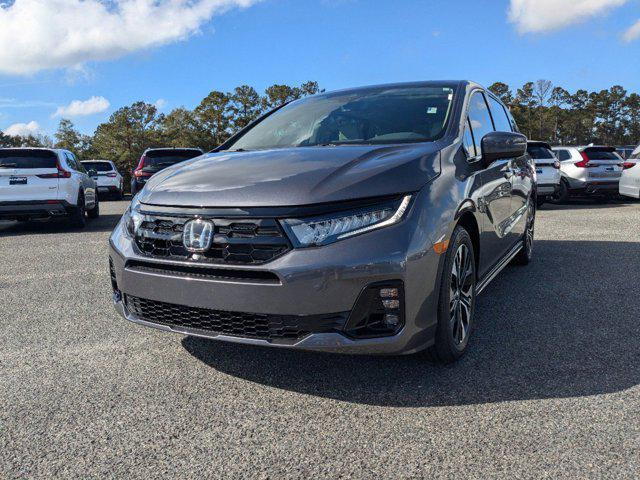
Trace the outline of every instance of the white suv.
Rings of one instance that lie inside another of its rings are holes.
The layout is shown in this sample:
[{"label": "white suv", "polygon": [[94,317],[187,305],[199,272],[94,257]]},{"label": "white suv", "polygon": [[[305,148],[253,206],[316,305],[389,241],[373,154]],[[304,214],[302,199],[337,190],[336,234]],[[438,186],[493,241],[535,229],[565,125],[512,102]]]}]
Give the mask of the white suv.
[{"label": "white suv", "polygon": [[81,162],[87,171],[95,172],[93,178],[97,184],[99,194],[106,193],[114,195],[119,200],[123,198],[123,177],[117,169],[113,162],[106,160],[90,160]]},{"label": "white suv", "polygon": [[99,205],[96,182],[90,177],[85,169],[72,153],[67,150],[35,148],[2,148],[0,152],[0,220],[22,220],[45,219],[55,217],[67,217],[76,227],[85,227],[87,214],[91,219],[99,216]]},{"label": "white suv", "polygon": [[561,162],[561,169],[562,179],[559,192],[556,197],[556,201],[564,201],[571,195],[592,195],[610,197],[618,195],[619,185],[622,169],[623,160],[619,155],[614,147],[598,146],[591,146],[577,147],[560,146],[552,148]]}]

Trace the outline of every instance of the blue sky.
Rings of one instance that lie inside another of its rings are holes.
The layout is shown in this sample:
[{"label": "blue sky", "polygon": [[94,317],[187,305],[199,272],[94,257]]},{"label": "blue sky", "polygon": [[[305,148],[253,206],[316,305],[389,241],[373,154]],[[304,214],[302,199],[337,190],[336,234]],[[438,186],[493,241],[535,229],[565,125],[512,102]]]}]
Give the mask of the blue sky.
[{"label": "blue sky", "polygon": [[[144,45],[145,29],[154,30],[153,23],[125,32],[132,51],[126,53],[114,38],[99,38],[94,46],[84,38],[60,51],[53,45],[47,55],[19,50],[14,57],[0,56],[0,129],[7,130],[14,124],[29,123],[43,133],[52,134],[61,116],[54,116],[58,108],[98,96],[93,109],[71,109],[73,122],[85,133],[90,133],[116,109],[138,100],[161,103],[164,112],[179,106],[193,107],[212,90],[227,90],[244,83],[261,90],[274,83],[298,84],[312,79],[328,90],[361,85],[412,80],[468,78],[487,85],[499,80],[515,86],[542,78],[569,89],[602,89],[618,83],[631,91],[640,92],[640,39],[628,31],[640,18],[640,0],[601,0],[602,8],[594,12],[572,11],[559,21],[556,14],[563,0],[540,0],[536,6],[526,5],[530,0],[453,1],[435,0],[225,0],[248,6],[219,11],[216,5],[224,0],[201,0],[213,2],[213,6],[188,26],[189,32],[158,40],[159,45]],[[46,21],[40,26],[37,20],[29,23],[30,32],[43,42],[55,43],[55,37],[48,37]],[[20,21],[19,15],[3,19],[0,6],[0,28]],[[26,9],[33,0],[18,0],[4,7],[5,12],[24,3]],[[7,37],[0,36],[0,50],[13,48]],[[78,0],[50,0],[71,6]]]}]

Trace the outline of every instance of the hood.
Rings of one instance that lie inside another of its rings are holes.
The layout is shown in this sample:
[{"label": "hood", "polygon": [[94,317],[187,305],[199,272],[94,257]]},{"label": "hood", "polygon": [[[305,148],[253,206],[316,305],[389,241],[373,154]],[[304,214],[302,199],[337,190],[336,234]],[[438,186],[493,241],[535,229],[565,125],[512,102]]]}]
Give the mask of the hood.
[{"label": "hood", "polygon": [[306,147],[245,152],[223,152],[207,154],[165,169],[152,177],[139,195],[142,203],[156,205],[193,207],[258,207],[307,205],[405,193],[418,190],[440,173],[439,148],[443,147],[435,142],[397,146],[360,146]]}]

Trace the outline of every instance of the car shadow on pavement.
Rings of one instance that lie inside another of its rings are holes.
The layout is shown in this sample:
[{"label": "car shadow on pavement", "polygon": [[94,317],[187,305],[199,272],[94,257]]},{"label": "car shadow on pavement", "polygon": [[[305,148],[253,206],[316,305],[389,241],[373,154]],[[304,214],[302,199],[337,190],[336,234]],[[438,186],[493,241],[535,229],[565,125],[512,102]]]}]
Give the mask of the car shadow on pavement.
[{"label": "car shadow on pavement", "polygon": [[191,337],[183,338],[183,346],[191,355],[220,372],[250,381],[284,390],[361,404],[407,407],[461,405],[537,399],[577,397],[619,392],[640,384],[640,342],[638,338],[640,303],[634,293],[640,274],[640,243],[567,241],[537,241],[535,247],[535,260],[529,267],[508,267],[477,300],[476,329],[468,354],[456,364],[445,366],[431,365],[422,354],[400,357],[370,357],[322,354],[229,344]]},{"label": "car shadow on pavement", "polygon": [[87,223],[85,227],[81,229],[72,226],[66,219],[62,218],[53,220],[24,222],[0,222],[0,237],[16,236],[38,234],[50,234],[71,233],[112,231],[115,227],[122,216],[119,214],[103,214],[96,219],[87,219]]},{"label": "car shadow on pavement", "polygon": [[592,209],[594,210],[601,209],[630,207],[639,202],[637,200],[632,198],[611,200],[606,201],[590,198],[575,198],[559,204],[550,203],[546,203],[539,208],[543,210],[588,210]]}]

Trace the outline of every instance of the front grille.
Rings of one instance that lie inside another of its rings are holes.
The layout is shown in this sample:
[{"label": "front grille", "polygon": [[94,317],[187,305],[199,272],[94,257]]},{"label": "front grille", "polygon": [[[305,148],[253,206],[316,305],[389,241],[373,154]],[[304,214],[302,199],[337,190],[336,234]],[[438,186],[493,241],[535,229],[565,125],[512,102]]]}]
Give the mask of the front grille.
[{"label": "front grille", "polygon": [[192,254],[184,248],[182,236],[185,223],[191,218],[171,217],[147,217],[138,230],[136,237],[136,244],[143,254],[153,257],[166,258],[182,260],[195,260],[223,264],[250,264],[257,265],[269,262],[289,251],[291,247],[286,237],[275,219],[242,220],[232,219],[211,219],[215,226],[212,246],[208,251],[200,254]]},{"label": "front grille", "polygon": [[210,333],[278,341],[295,341],[312,333],[323,333],[341,330],[346,322],[347,314],[340,314],[309,316],[286,316],[222,311],[209,309],[184,306],[162,302],[126,295],[125,302],[128,310],[137,318],[148,322],[171,327],[180,327]]}]

